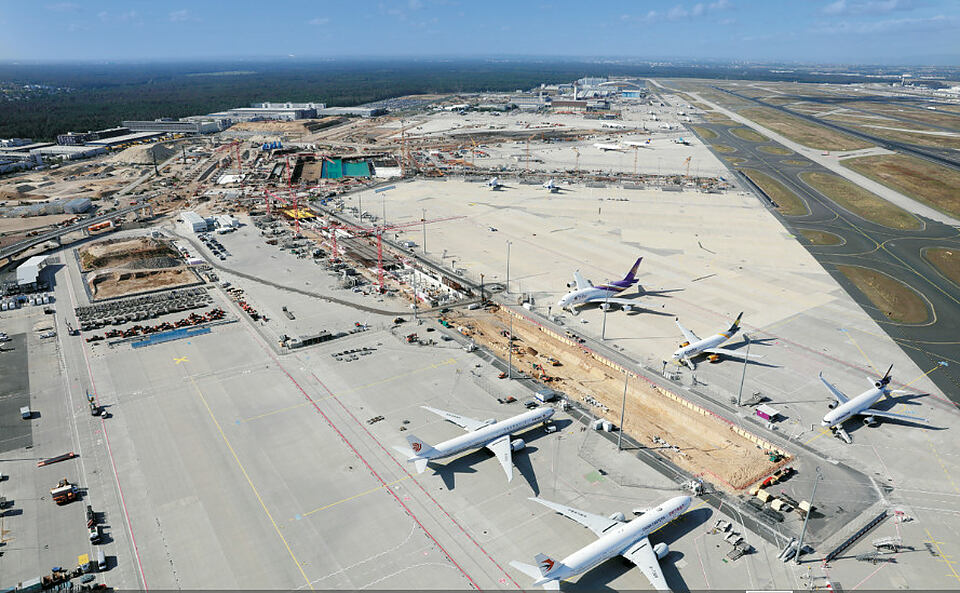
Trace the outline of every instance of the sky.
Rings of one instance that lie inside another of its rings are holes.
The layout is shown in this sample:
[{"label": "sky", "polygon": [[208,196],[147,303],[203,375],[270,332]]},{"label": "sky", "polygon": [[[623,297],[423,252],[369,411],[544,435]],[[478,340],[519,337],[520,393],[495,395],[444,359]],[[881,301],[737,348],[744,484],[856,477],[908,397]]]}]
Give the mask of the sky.
[{"label": "sky", "polygon": [[156,2],[99,0],[49,1],[0,0],[0,60],[91,61],[219,59],[241,57],[340,58],[349,57],[487,57],[494,56],[617,57],[648,59],[704,59],[861,64],[933,63],[960,66],[960,3],[956,0],[706,0],[702,1],[606,0],[486,0],[306,1]]}]

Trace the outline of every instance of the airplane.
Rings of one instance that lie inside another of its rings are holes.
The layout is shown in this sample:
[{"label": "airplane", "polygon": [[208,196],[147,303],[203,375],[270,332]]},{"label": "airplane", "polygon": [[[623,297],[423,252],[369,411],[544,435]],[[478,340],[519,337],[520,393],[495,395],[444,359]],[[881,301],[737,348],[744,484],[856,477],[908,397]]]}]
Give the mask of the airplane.
[{"label": "airplane", "polygon": [[883,397],[894,392],[888,388],[891,379],[890,375],[892,364],[885,375],[877,381],[870,380],[874,387],[853,398],[849,398],[833,385],[826,380],[821,371],[819,378],[838,402],[830,404],[831,411],[822,418],[821,426],[833,429],[846,443],[851,443],[852,439],[841,426],[845,421],[857,415],[862,415],[864,424],[869,426],[876,424],[875,417],[882,417],[913,422],[926,423],[925,419],[907,415],[896,414],[891,412],[874,409],[872,406]]},{"label": "airplane", "polygon": [[[679,349],[674,352],[673,359],[682,362],[692,370],[696,368],[691,358],[701,354],[706,354],[709,362],[717,362],[721,355],[725,355],[740,358],[746,358],[745,353],[736,350],[732,350],[718,347],[729,339],[738,331],[743,312],[741,312],[728,330],[701,340],[695,333],[683,327],[677,318],[676,323],[687,340],[681,344]],[[763,356],[754,355],[755,359]]]},{"label": "airplane", "polygon": [[648,139],[644,141],[625,141],[624,144],[631,147],[651,148],[651,139]]},{"label": "airplane", "polygon": [[486,185],[492,189],[492,190],[496,191],[505,186],[500,182],[499,177],[494,177],[486,182]]},{"label": "airplane", "polygon": [[562,188],[558,185],[557,185],[553,179],[551,179],[542,185],[543,188],[548,189],[552,193],[558,193]]},{"label": "airplane", "polygon": [[593,146],[598,149],[604,152],[611,151],[617,151],[621,152],[625,151],[625,147],[619,144],[594,143]]},{"label": "airplane", "polygon": [[593,514],[538,498],[529,498],[579,523],[594,532],[599,537],[596,541],[571,554],[558,562],[544,554],[538,554],[535,558],[537,567],[514,561],[510,562],[511,566],[535,579],[533,586],[541,585],[545,589],[559,590],[561,581],[583,573],[616,556],[622,556],[637,566],[656,590],[666,591],[670,590],[665,578],[660,569],[659,561],[669,553],[669,546],[662,542],[652,547],[647,536],[680,516],[689,508],[692,499],[688,496],[680,496],[669,500],[654,509],[638,509],[633,512],[640,515],[628,522],[622,513],[616,513],[608,517]]},{"label": "airplane", "polygon": [[612,296],[622,292],[637,283],[636,272],[643,257],[639,257],[623,279],[595,286],[583,277],[578,270],[574,272],[574,280],[576,288],[563,296],[556,304],[562,309],[567,309],[574,313],[576,307],[592,302],[601,302],[603,308],[612,304],[621,306],[624,310],[629,311],[639,304],[637,300],[621,298]]},{"label": "airplane", "polygon": [[603,128],[622,129],[626,128],[626,125],[619,123],[605,122],[601,124],[602,129]]},{"label": "airplane", "polygon": [[679,138],[674,139],[674,143],[675,143],[688,146],[691,145],[691,142],[684,139],[683,137],[679,137]]},{"label": "airplane", "polygon": [[499,422],[493,419],[482,421],[425,406],[421,407],[465,429],[468,433],[431,446],[413,435],[408,435],[409,448],[394,446],[395,450],[407,456],[407,461],[413,462],[418,473],[425,471],[428,462],[452,456],[470,449],[485,447],[495,454],[507,476],[508,482],[513,480],[512,452],[519,451],[525,447],[525,442],[521,439],[510,440],[511,433],[523,430],[536,424],[545,422],[553,416],[555,410],[548,407],[532,410]]}]

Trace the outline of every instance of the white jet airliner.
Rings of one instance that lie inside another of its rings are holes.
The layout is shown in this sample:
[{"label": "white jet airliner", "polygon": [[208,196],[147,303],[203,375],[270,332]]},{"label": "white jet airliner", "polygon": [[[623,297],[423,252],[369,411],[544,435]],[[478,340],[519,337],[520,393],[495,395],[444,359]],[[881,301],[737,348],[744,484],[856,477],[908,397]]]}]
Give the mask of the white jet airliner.
[{"label": "white jet airliner", "polygon": [[562,296],[557,305],[562,309],[568,309],[574,313],[575,308],[592,302],[600,302],[602,308],[611,305],[618,305],[628,312],[639,305],[638,300],[615,297],[613,295],[620,294],[630,287],[637,283],[636,272],[643,257],[639,257],[623,279],[595,286],[583,277],[577,269],[574,274],[575,289]]},{"label": "white jet airliner", "polygon": [[604,152],[611,151],[617,151],[622,152],[626,150],[625,146],[618,144],[596,143],[592,145],[598,149]]},{"label": "white jet airliner", "polygon": [[583,573],[616,556],[622,556],[638,567],[657,590],[670,591],[658,561],[669,553],[669,546],[663,542],[651,547],[648,535],[680,516],[689,508],[692,499],[688,496],[680,496],[669,500],[654,509],[637,510],[641,515],[627,523],[622,513],[616,513],[608,518],[537,498],[529,498],[579,523],[594,532],[599,539],[564,558],[559,562],[543,554],[536,555],[537,567],[513,561],[509,564],[515,568],[535,579],[533,586],[542,585],[544,589],[559,590],[560,581]]},{"label": "white jet airliner", "polygon": [[651,139],[648,139],[644,141],[625,141],[624,144],[631,147],[646,148],[651,148]]},{"label": "white jet airliner", "polygon": [[557,185],[553,179],[551,179],[542,185],[543,189],[548,189],[550,193],[558,193],[562,188],[558,185]]},{"label": "white jet airliner", "polygon": [[499,177],[494,177],[486,182],[486,185],[492,189],[492,190],[497,191],[504,187],[502,183],[500,182]]},{"label": "white jet airliner", "polygon": [[[683,334],[686,340],[673,355],[674,360],[681,361],[692,370],[696,369],[692,359],[701,354],[706,354],[709,362],[717,362],[722,354],[723,355],[739,358],[746,358],[746,353],[718,347],[731,338],[738,331],[743,312],[741,312],[727,331],[719,333],[701,340],[696,334],[682,326],[679,320],[675,320],[677,325]],[[754,355],[754,359],[762,356]]]},{"label": "white jet airliner", "polygon": [[496,456],[510,482],[513,476],[512,452],[519,451],[525,447],[525,442],[521,439],[510,440],[510,434],[547,421],[552,417],[555,410],[548,407],[532,410],[499,422],[493,419],[482,421],[425,406],[420,406],[467,430],[467,434],[431,446],[413,435],[408,435],[409,448],[395,446],[394,449],[407,456],[407,461],[413,462],[418,473],[422,473],[426,468],[427,462],[452,456],[467,450],[485,447]]},{"label": "white jet airliner", "polygon": [[848,443],[853,442],[842,426],[845,421],[857,415],[864,416],[863,424],[872,425],[876,422],[874,417],[882,417],[911,422],[926,423],[925,419],[913,416],[897,414],[872,408],[873,405],[883,397],[895,391],[889,389],[891,365],[886,374],[880,380],[874,381],[868,378],[873,384],[872,388],[853,398],[849,398],[824,378],[821,371],[819,378],[838,402],[832,405],[831,410],[822,419],[821,426],[834,429],[841,438]]}]

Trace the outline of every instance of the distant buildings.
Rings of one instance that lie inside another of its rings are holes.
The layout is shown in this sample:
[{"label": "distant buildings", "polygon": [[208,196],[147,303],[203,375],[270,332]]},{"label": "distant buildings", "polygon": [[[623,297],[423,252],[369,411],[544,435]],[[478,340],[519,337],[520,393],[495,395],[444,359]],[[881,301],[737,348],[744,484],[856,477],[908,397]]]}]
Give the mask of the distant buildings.
[{"label": "distant buildings", "polygon": [[150,121],[123,121],[122,125],[132,132],[152,132],[178,134],[193,134],[197,135],[220,132],[230,124],[224,119],[214,119],[203,116],[195,116],[178,120],[167,118],[163,118]]},{"label": "distant buildings", "polygon": [[199,233],[209,231],[209,226],[208,221],[203,217],[192,211],[183,211],[181,214],[181,219],[184,227],[188,232]]}]

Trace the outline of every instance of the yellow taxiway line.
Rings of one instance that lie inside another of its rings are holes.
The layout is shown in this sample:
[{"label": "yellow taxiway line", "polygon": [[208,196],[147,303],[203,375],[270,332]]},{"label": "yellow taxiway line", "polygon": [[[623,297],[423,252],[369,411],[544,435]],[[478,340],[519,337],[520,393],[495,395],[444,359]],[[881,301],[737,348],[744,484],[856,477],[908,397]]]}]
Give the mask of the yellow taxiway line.
[{"label": "yellow taxiway line", "polygon": [[408,475],[399,479],[370,489],[340,500],[316,508],[302,514],[301,517],[306,517],[318,512],[322,511],[341,504],[364,496],[381,490],[385,488],[396,484],[412,477],[413,476]]}]

